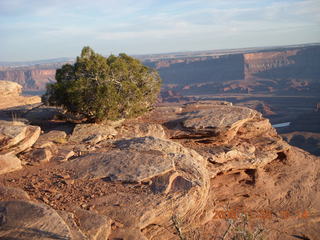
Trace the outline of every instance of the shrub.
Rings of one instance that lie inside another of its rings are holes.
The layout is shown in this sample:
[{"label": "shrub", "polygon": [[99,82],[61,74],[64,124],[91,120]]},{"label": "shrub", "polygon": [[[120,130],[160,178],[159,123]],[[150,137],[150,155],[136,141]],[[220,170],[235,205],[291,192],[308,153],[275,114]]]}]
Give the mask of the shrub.
[{"label": "shrub", "polygon": [[155,102],[160,91],[161,80],[157,72],[145,66],[138,60],[124,54],[117,56],[111,55],[107,58],[94,52],[90,47],[84,47],[81,52],[81,56],[77,58],[75,64],[66,64],[56,71],[56,83],[48,84],[46,93],[42,98],[44,103],[62,107],[71,113],[85,117],[88,121],[95,122],[99,122],[103,120],[114,120],[137,116],[148,110]]}]

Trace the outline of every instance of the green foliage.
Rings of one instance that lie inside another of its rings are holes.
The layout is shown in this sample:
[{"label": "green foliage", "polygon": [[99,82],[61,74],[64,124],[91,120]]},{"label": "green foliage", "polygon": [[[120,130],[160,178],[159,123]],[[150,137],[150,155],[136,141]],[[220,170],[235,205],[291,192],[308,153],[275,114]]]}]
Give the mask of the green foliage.
[{"label": "green foliage", "polygon": [[44,103],[57,106],[61,106],[71,113],[82,116],[93,122],[97,122],[108,119],[113,120],[137,116],[149,109],[153,105],[156,100],[160,90],[161,80],[157,72],[143,65],[138,60],[124,54],[117,56],[111,55],[107,58],[94,52],[90,47],[84,47],[81,52],[81,56],[77,58],[74,65],[68,64],[63,65],[56,73],[56,78],[57,82],[47,86],[47,92],[42,98]]}]

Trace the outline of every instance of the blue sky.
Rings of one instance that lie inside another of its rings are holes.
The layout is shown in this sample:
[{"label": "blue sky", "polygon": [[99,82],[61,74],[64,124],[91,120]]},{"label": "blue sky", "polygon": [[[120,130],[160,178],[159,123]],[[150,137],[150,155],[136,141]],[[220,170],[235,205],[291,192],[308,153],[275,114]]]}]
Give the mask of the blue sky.
[{"label": "blue sky", "polygon": [[320,0],[156,0],[0,0],[0,61],[17,61],[34,60],[61,57],[75,57],[79,54],[83,46],[90,45],[95,51],[105,55],[122,52],[130,54],[138,54],[201,50],[205,50],[295,44],[320,42]]}]

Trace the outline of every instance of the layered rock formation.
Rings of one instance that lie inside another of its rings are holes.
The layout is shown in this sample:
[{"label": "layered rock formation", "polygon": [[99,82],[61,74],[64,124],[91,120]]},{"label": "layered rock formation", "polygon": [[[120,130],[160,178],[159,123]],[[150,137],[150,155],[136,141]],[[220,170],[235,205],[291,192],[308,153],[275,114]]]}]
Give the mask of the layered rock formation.
[{"label": "layered rock formation", "polygon": [[[249,49],[209,52],[201,52],[181,54],[160,55],[156,56],[142,57],[143,63],[158,70],[166,86],[170,90],[174,90],[181,95],[189,94],[238,93],[269,93],[290,94],[294,93],[305,94],[316,93],[320,91],[319,81],[320,67],[319,63],[320,55],[320,49],[319,45],[307,45],[303,46],[271,48]],[[53,64],[37,65],[26,67],[5,68],[0,70],[0,79],[17,82],[22,85],[24,91],[44,91],[46,84],[55,81],[55,69],[61,66],[64,63],[51,63]],[[172,102],[172,97],[169,96]]]},{"label": "layered rock formation", "polygon": [[56,69],[22,69],[16,68],[18,69],[14,69],[4,70],[0,71],[0,79],[2,79],[8,81],[13,81],[23,86],[24,91],[44,91],[47,83],[49,83],[55,81],[55,75]]},{"label": "layered rock formation", "polygon": [[169,88],[183,94],[201,94],[228,93],[277,93],[281,94],[286,93],[295,93],[304,94],[317,93],[319,90],[320,48],[319,46],[306,46],[308,47],[284,48],[246,52],[241,53],[203,57],[190,57],[159,60],[154,60],[150,62],[146,62],[149,66],[157,68],[166,85],[167,83]]},{"label": "layered rock formation", "polygon": [[21,169],[22,167],[20,159],[15,156],[21,153],[32,147],[37,140],[40,134],[40,127],[34,126],[28,126],[22,123],[14,122],[0,121],[0,174],[15,171]]}]

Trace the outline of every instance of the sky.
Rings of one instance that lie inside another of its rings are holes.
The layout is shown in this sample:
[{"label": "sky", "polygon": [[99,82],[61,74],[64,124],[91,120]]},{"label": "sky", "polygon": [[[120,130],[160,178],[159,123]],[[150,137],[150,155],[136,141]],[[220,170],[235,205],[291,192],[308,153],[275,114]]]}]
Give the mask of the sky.
[{"label": "sky", "polygon": [[0,0],[0,61],[23,61],[67,57],[75,57],[79,55],[83,46],[89,46],[102,55],[117,54],[123,52],[131,55],[136,54],[164,53],[171,52],[224,49],[250,47],[273,46],[320,42],[320,0]]}]

